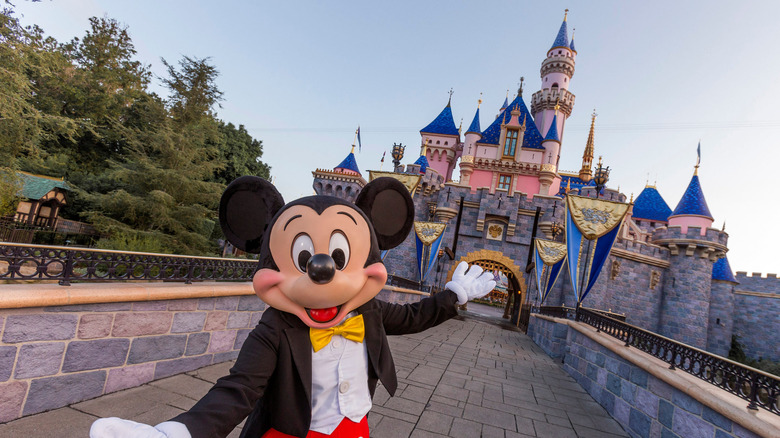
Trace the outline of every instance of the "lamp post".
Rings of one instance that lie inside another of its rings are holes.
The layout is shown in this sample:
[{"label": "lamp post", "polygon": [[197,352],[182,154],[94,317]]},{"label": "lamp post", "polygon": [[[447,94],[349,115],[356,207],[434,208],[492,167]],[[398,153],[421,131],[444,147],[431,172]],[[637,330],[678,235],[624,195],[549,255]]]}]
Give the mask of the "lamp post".
[{"label": "lamp post", "polygon": [[401,159],[404,157],[405,146],[400,143],[398,144],[394,143],[392,148],[391,155],[393,159],[394,171],[400,166]]},{"label": "lamp post", "polygon": [[602,158],[600,155],[599,159],[598,166],[595,170],[593,180],[596,186],[596,199],[602,190],[605,186],[608,181],[610,169],[608,165],[605,169],[602,165]]}]

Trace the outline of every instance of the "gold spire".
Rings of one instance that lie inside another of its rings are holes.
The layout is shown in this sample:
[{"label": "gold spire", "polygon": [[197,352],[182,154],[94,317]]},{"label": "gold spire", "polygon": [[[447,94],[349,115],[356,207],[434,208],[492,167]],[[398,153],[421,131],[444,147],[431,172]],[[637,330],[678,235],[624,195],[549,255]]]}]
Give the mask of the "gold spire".
[{"label": "gold spire", "polygon": [[425,143],[423,143],[421,153],[420,155],[423,156],[427,156],[427,144]]},{"label": "gold spire", "polygon": [[461,133],[462,129],[462,123],[463,119],[461,117],[460,123],[458,129],[459,134]]},{"label": "gold spire", "polygon": [[565,9],[565,12],[564,21],[567,21],[568,9]]},{"label": "gold spire", "polygon": [[351,151],[350,153],[354,154],[354,150],[355,146],[354,143],[351,147]]},{"label": "gold spire", "polygon": [[582,167],[579,173],[580,179],[587,183],[592,179],[592,165],[594,154],[594,139],[595,121],[597,114],[594,109],[588,138],[582,161]]},{"label": "gold spire", "polygon": [[480,108],[482,101],[482,97],[483,93],[481,91],[480,94],[480,98],[478,100],[478,109]]},{"label": "gold spire", "polygon": [[632,204],[633,204],[633,191],[630,196],[630,200],[629,203]]}]

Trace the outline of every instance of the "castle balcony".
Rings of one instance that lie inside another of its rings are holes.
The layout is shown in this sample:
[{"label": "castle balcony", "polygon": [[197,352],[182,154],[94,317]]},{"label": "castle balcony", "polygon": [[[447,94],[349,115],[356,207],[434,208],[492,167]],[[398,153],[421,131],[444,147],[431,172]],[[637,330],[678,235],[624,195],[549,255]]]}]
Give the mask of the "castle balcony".
[{"label": "castle balcony", "polygon": [[536,114],[541,111],[546,110],[554,110],[556,105],[559,104],[559,110],[567,116],[570,116],[572,111],[575,99],[575,95],[567,90],[562,88],[546,88],[548,89],[543,89],[533,94],[531,102],[531,113]]},{"label": "castle balcony", "polygon": [[473,161],[473,167],[474,169],[516,174],[531,175],[538,175],[540,170],[539,163],[517,162],[505,160],[478,158]]},{"label": "castle balcony", "polygon": [[542,62],[540,73],[542,77],[543,77],[551,73],[561,73],[565,74],[570,78],[573,76],[575,68],[575,62],[573,57],[563,55],[554,55],[547,58]]}]

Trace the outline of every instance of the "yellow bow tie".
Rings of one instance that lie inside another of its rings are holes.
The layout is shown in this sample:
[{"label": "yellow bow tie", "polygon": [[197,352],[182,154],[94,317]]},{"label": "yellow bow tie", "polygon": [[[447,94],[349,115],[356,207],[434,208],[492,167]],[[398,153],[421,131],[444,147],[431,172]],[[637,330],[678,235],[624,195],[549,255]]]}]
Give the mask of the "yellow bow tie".
[{"label": "yellow bow tie", "polygon": [[325,347],[334,335],[340,335],[349,340],[362,343],[365,335],[364,323],[362,314],[348,319],[342,324],[338,326],[326,329],[320,329],[310,328],[310,338],[314,351],[316,352]]}]

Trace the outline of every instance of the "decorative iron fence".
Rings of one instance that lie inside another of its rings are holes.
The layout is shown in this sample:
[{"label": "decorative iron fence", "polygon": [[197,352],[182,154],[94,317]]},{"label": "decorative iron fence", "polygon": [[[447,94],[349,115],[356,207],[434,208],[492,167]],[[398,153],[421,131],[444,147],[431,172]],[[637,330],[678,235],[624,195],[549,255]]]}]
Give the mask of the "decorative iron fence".
[{"label": "decorative iron fence", "polygon": [[257,267],[257,261],[249,260],[159,254],[69,247],[49,246],[0,242],[0,280],[59,280],[59,285],[70,285],[70,281],[144,280],[192,282],[208,280],[231,281],[250,281]]},{"label": "decorative iron fence", "polygon": [[[534,308],[531,310],[541,314],[556,317],[570,319],[575,319],[576,315],[576,308],[563,306],[541,306]],[[602,310],[584,307],[580,307],[582,308],[617,320],[622,322],[626,322],[626,314],[620,314]]]},{"label": "decorative iron fence", "polygon": [[701,379],[719,387],[749,402],[747,409],[756,410],[760,407],[780,415],[780,378],[764,372],[678,342],[603,315],[588,309],[580,308],[577,314],[577,320],[588,324],[607,334],[625,342],[625,346],[632,346],[670,364],[669,368],[673,370],[679,368]]},{"label": "decorative iron fence", "polygon": [[386,284],[392,286],[421,291],[426,292],[431,292],[432,286],[424,286],[419,282],[402,277],[392,275],[388,275],[388,278]]}]

